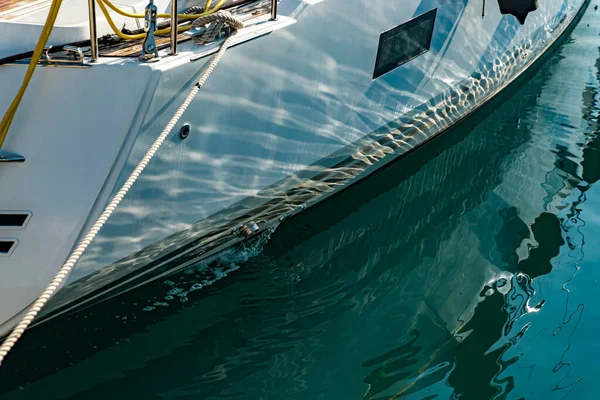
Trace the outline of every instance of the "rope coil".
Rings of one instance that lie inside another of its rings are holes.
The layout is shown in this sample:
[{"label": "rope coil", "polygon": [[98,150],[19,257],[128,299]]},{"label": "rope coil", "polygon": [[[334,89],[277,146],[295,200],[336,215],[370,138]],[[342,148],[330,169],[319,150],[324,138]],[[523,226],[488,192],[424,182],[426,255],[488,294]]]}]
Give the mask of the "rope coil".
[{"label": "rope coil", "polygon": [[216,13],[202,16],[194,20],[190,28],[192,31],[208,24],[207,30],[201,35],[193,37],[195,43],[200,44],[205,44],[214,40],[219,34],[225,25],[229,25],[233,30],[237,30],[243,28],[243,23],[232,15],[230,12],[224,11],[217,11]]},{"label": "rope coil", "polygon": [[103,226],[134,184],[184,113],[221,59],[239,29],[243,28],[243,22],[237,19],[227,12],[220,12],[200,18],[206,18],[198,23],[224,22],[232,25],[232,32],[225,40],[197,82],[192,88],[183,102],[139,163],[96,221],[92,227],[72,252],[65,263],[42,293],[29,309],[25,315],[0,346],[0,366],[11,350],[48,301],[58,289],[71,272],[81,257]]}]

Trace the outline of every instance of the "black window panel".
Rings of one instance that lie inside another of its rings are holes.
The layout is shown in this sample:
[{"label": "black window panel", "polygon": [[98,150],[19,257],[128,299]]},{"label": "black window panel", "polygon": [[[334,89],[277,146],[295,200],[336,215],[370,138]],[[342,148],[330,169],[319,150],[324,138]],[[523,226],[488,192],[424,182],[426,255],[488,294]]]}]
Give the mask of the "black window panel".
[{"label": "black window panel", "polygon": [[0,240],[0,254],[8,254],[15,242],[14,241],[10,241]]},{"label": "black window panel", "polygon": [[375,67],[373,75],[373,80],[384,74],[429,51],[437,12],[436,8],[403,24],[382,33],[380,37]]},{"label": "black window panel", "polygon": [[29,214],[0,214],[0,227],[19,227],[23,226]]}]

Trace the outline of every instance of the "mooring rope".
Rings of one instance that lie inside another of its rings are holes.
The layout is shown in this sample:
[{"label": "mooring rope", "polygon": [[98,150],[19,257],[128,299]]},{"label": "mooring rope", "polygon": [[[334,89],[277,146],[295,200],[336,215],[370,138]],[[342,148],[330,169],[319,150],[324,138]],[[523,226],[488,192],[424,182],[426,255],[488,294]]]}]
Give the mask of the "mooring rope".
[{"label": "mooring rope", "polygon": [[25,315],[0,346],[0,366],[7,355],[48,301],[68,276],[82,255],[86,250],[100,230],[137,180],[145,168],[163,143],[209,77],[229,46],[238,29],[243,28],[243,23],[228,12],[220,11],[216,13],[201,17],[204,24],[225,22],[232,25],[232,32],[226,39],[186,98],[177,110],[171,119],[117,193],[106,207],[89,231],[72,252],[60,270],[42,293],[29,309]]}]

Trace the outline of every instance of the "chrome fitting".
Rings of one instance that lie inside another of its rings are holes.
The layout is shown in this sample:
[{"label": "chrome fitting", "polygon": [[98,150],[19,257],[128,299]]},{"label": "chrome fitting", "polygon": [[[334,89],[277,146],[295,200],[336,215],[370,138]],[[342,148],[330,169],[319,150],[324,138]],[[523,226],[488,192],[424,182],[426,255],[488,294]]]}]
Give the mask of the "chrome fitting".
[{"label": "chrome fitting", "polygon": [[145,7],[145,14],[144,31],[147,33],[142,46],[142,53],[140,56],[140,61],[144,62],[148,62],[153,59],[155,62],[158,58],[158,52],[157,48],[154,34],[156,30],[157,16],[157,8],[154,4],[154,0],[150,0],[149,4]]}]

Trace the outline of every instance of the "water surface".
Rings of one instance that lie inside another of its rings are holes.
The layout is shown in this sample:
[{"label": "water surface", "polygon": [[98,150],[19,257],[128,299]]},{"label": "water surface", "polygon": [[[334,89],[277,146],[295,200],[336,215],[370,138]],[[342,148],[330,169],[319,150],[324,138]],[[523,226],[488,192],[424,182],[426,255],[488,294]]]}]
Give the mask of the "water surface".
[{"label": "water surface", "polygon": [[599,399],[596,378],[600,373],[600,304],[598,300],[600,245],[600,118],[600,16],[591,6],[574,32],[533,72],[476,114],[411,156],[280,226],[271,237],[89,309],[31,330],[8,358],[0,376],[0,399],[439,399]]}]

